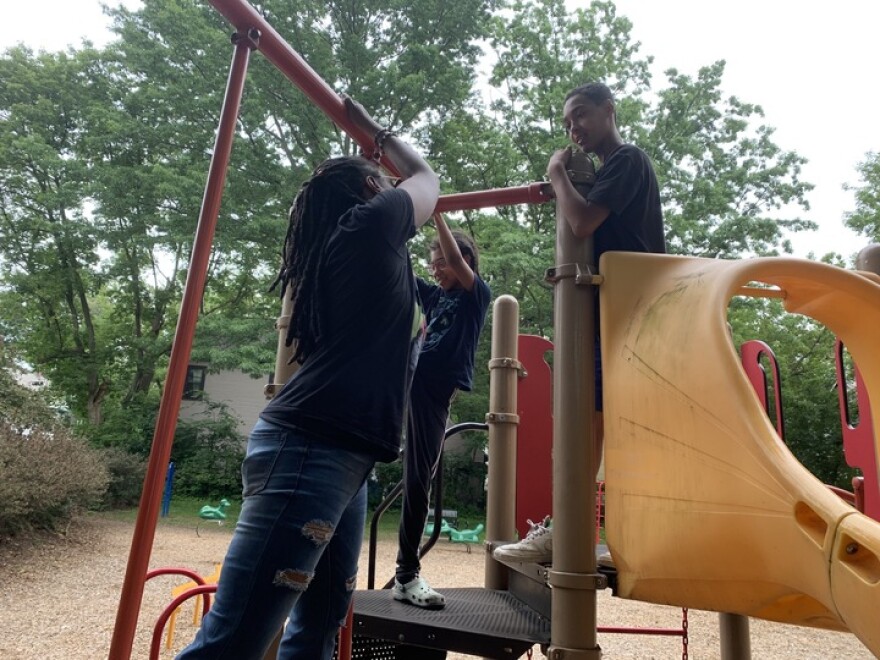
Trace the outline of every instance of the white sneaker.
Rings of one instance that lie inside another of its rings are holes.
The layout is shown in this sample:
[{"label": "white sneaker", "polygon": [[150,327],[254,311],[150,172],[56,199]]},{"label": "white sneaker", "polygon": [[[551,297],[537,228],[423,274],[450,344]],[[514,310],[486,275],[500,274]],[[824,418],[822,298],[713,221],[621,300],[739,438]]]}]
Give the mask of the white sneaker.
[{"label": "white sneaker", "polygon": [[392,595],[395,600],[407,602],[422,608],[431,609],[440,609],[445,607],[445,597],[441,594],[430,587],[426,580],[418,576],[406,584],[402,584],[396,580],[392,589]]},{"label": "white sneaker", "polygon": [[615,565],[612,556],[610,552],[603,552],[597,556],[597,565],[606,567],[611,568],[615,568]]},{"label": "white sneaker", "polygon": [[534,562],[539,563],[551,563],[553,554],[552,535],[552,529],[550,525],[550,517],[546,516],[543,521],[534,524],[531,520],[527,521],[531,527],[525,538],[518,542],[501,546],[495,549],[493,553],[494,558],[501,561]]}]

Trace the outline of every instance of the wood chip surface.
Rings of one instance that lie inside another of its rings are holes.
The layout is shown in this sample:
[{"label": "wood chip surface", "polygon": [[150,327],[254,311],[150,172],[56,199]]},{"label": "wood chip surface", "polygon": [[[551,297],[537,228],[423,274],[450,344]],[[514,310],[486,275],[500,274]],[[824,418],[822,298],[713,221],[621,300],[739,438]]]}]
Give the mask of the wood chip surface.
[{"label": "wood chip surface", "polygon": [[[15,541],[0,544],[0,660],[93,660],[107,657],[134,524],[94,515],[73,524],[64,536],[43,536],[39,542]],[[771,660],[860,660],[874,657],[853,635],[751,620],[752,658]],[[182,566],[207,576],[224,556],[231,534],[229,528],[203,527],[199,529],[159,524],[152,553],[150,567]],[[474,546],[469,554],[465,546],[440,540],[424,562],[422,574],[435,588],[480,586],[484,581],[483,546]],[[598,616],[600,626],[643,626],[675,628],[681,625],[681,609],[615,599],[608,591],[599,593]],[[603,658],[640,660],[683,657],[680,637],[599,634]],[[147,659],[153,626],[159,613],[171,600],[171,588],[187,580],[173,576],[157,578],[146,585],[132,659]],[[718,614],[693,611],[689,613],[689,659],[719,659]],[[166,650],[164,637],[161,658],[171,658],[194,636],[193,605],[186,603],[178,615],[171,650]],[[378,548],[377,581],[383,582],[392,575],[396,549],[394,541],[381,541]],[[367,544],[363,545],[359,588],[366,588]],[[449,660],[463,660],[471,656],[449,653]],[[544,657],[536,646],[533,658]]]}]

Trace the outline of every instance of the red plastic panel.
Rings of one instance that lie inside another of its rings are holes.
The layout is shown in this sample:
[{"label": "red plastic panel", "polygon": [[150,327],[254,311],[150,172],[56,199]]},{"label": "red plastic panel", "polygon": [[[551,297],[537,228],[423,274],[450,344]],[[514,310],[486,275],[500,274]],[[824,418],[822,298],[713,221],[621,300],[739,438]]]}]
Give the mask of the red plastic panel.
[{"label": "red plastic panel", "polygon": [[863,487],[864,513],[876,520],[880,520],[880,484],[878,478],[876,455],[874,444],[874,432],[867,389],[856,365],[854,365],[856,388],[856,402],[859,413],[859,421],[853,425],[849,415],[849,401],[843,357],[844,346],[838,339],[835,352],[837,371],[839,404],[845,457],[848,465],[861,470],[864,478],[861,491]]},{"label": "red plastic panel", "polygon": [[517,438],[516,510],[515,519],[520,538],[524,538],[529,530],[526,520],[541,521],[544,516],[552,514],[552,373],[544,355],[553,349],[553,344],[545,338],[531,335],[520,335],[518,341],[519,358],[527,375],[519,379],[517,393],[519,424]]},{"label": "red plastic panel", "polygon": [[768,396],[767,374],[761,362],[761,357],[766,357],[772,366],[773,370],[773,380],[776,420],[776,429],[780,438],[784,441],[785,437],[781,392],[780,374],[777,360],[772,350],[765,342],[758,340],[750,340],[743,343],[740,348],[741,352],[741,361],[745,372],[765,411],[770,415]]}]

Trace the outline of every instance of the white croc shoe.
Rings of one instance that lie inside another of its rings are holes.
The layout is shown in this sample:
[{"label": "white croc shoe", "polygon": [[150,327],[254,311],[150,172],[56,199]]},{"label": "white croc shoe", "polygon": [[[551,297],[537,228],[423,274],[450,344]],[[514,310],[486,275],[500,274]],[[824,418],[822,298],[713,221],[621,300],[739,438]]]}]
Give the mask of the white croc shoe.
[{"label": "white croc shoe", "polygon": [[395,600],[406,602],[416,606],[428,609],[442,609],[445,605],[445,599],[443,595],[432,589],[425,579],[418,576],[406,584],[399,583],[396,579],[392,590],[392,595]]}]

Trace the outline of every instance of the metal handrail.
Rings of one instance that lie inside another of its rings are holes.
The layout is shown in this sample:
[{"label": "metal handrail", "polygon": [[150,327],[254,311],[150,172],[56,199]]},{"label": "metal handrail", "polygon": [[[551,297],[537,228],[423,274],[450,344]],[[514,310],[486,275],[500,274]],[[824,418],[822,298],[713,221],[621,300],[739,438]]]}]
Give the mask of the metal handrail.
[{"label": "metal handrail", "polygon": [[[382,516],[403,491],[403,480],[401,479],[377,507],[371,519],[370,529],[367,589],[375,589],[375,569],[377,548],[378,525]],[[439,522],[442,517],[443,471],[443,448],[441,447],[432,488],[434,495],[434,527],[429,539],[420,547],[419,558],[424,557],[434,545],[440,536],[440,526]],[[477,430],[482,431],[488,431],[488,424],[479,422],[463,422],[452,426],[446,429],[443,440],[444,444],[448,438],[461,432]],[[382,588],[390,588],[393,584],[393,577]]]}]

